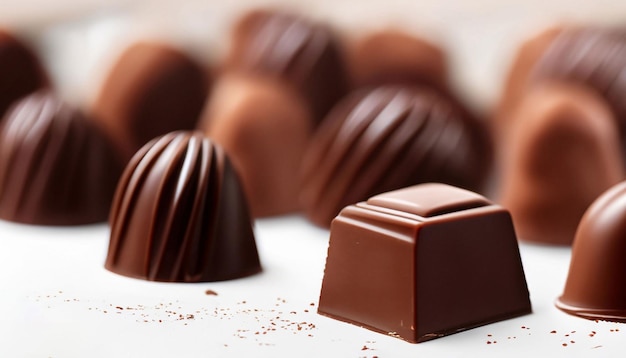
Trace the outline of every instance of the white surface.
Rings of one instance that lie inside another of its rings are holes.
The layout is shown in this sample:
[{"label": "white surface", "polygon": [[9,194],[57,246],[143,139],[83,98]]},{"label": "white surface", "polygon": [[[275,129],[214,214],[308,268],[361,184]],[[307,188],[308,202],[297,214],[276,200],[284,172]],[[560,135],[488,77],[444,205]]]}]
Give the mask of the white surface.
[{"label": "white surface", "polygon": [[[562,289],[569,260],[569,249],[522,244],[521,250],[534,312],[529,315],[485,326],[420,344],[412,344],[316,314],[317,305],[328,241],[328,232],[314,227],[298,216],[259,220],[255,228],[264,272],[248,278],[218,283],[182,284],[146,282],[117,275],[102,268],[108,243],[108,228],[104,225],[75,228],[44,228],[0,222],[0,357],[235,357],[252,356],[275,357],[516,357],[541,356],[621,357],[626,347],[626,326],[614,323],[589,321],[564,314],[552,305]],[[206,295],[206,290],[214,290],[218,295]]]},{"label": "white surface", "polygon": [[[279,357],[513,357],[544,356],[621,357],[626,346],[626,327],[620,324],[588,321],[563,314],[552,305],[564,285],[570,249],[528,245],[520,246],[535,313],[416,345],[317,315],[316,311],[329,233],[314,227],[298,216],[261,220],[255,226],[264,271],[260,275],[228,282],[197,284],[164,284],[131,279],[110,273],[103,268],[108,242],[108,228],[104,225],[73,228],[44,228],[0,222],[0,357],[231,357],[254,356]],[[327,0],[308,3],[310,15],[328,20],[352,35],[362,28],[394,23],[413,30],[431,29],[429,36],[441,38],[453,61],[452,79],[470,99],[487,108],[493,104],[512,53],[527,32],[560,20],[584,20],[615,23],[626,19],[626,1],[545,1],[541,0],[419,1],[368,2]],[[117,38],[133,35],[139,23],[152,24],[210,58],[212,49],[223,46],[223,35],[239,8],[261,1],[246,0],[224,5],[225,1],[152,1],[136,0],[131,2],[113,1],[104,9],[101,1],[84,1],[78,7],[75,0],[44,2],[37,0],[0,0],[0,21],[20,27],[39,47],[61,90],[77,103],[82,101],[95,82],[97,64]],[[218,295],[206,295],[205,290],[214,290]]]}]

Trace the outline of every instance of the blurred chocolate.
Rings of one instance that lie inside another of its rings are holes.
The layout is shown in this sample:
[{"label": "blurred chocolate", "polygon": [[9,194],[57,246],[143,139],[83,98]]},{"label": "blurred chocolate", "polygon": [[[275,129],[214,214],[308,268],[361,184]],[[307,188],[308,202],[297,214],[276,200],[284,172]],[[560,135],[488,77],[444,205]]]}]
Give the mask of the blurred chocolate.
[{"label": "blurred chocolate", "polygon": [[626,322],[626,182],[622,182],[602,194],[589,208],[585,213],[579,225],[573,245],[569,272],[563,294],[556,302],[557,307],[567,313],[587,319],[620,322]]},{"label": "blurred chocolate", "polygon": [[201,282],[233,279],[257,273],[261,269],[247,204],[236,174],[223,150],[199,132],[171,132],[155,139],[140,149],[128,164],[118,185],[110,215],[111,237],[105,266],[108,270],[126,276],[155,281],[180,282]]},{"label": "blurred chocolate", "polygon": [[23,43],[17,39],[8,31],[0,29],[0,116],[2,116],[12,104],[19,99],[31,93],[48,85],[48,77],[35,53]]},{"label": "blurred chocolate", "polygon": [[38,91],[22,99],[8,112],[0,129],[0,218],[21,223],[43,225],[78,225],[106,221],[117,181],[123,169],[122,157],[102,130],[80,112],[64,103],[49,91]]},{"label": "blurred chocolate", "polygon": [[198,121],[208,93],[209,77],[206,71],[183,52],[163,44],[138,42],[125,50],[109,72],[92,107],[95,116],[126,150],[129,158],[140,148],[151,139],[174,130],[187,129],[194,129]]},{"label": "blurred chocolate", "polygon": [[348,80],[342,50],[334,33],[328,27],[289,13],[265,10],[255,10],[243,16],[235,26],[233,31],[230,50],[225,61],[226,70],[242,71],[248,73],[264,75],[284,80],[297,89],[304,97],[312,108],[315,122],[319,122],[330,109],[348,91]]},{"label": "blurred chocolate", "polygon": [[504,153],[501,195],[501,203],[511,211],[519,237],[524,240],[551,244],[568,245],[572,242],[578,222],[587,208],[599,194],[624,178],[624,174],[616,121],[606,101],[591,89],[569,84],[547,83],[530,90],[512,114],[512,132],[505,139],[507,146]]},{"label": "blurred chocolate", "polygon": [[481,130],[480,124],[465,117],[452,102],[434,92],[424,88],[387,86],[365,91],[356,92],[337,105],[314,134],[303,159],[301,199],[304,210],[311,221],[322,226],[327,226],[343,207],[357,202],[379,193],[415,184],[434,181],[446,183],[474,190],[480,189],[487,174],[490,158],[485,151],[484,137],[476,134]]},{"label": "blurred chocolate", "polygon": [[298,194],[299,184],[297,180],[302,157],[311,133],[312,121],[309,109],[300,97],[281,82],[271,79],[229,74],[221,77],[217,83],[210,104],[201,124],[202,130],[216,142],[222,146],[231,159],[241,178],[253,217],[261,217],[282,214],[299,210]]},{"label": "blurred chocolate", "polygon": [[530,300],[511,217],[505,209],[472,192],[442,184],[429,183],[406,188],[382,194],[360,203],[346,207],[332,222],[328,254],[321,290],[318,313],[414,343],[418,343],[531,312]]},{"label": "blurred chocolate", "polygon": [[400,31],[392,30],[387,30],[370,34],[360,39],[350,48],[349,55],[348,67],[351,72],[352,82],[355,87],[374,86],[386,84],[413,84],[430,86],[440,89],[447,89],[447,61],[445,53],[437,46],[422,39]]}]

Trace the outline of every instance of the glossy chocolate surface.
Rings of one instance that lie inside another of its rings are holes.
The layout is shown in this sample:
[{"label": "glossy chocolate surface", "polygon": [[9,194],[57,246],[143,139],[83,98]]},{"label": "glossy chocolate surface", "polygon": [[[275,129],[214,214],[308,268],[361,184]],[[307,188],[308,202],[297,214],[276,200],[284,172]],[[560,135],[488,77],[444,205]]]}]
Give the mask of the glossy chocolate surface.
[{"label": "glossy chocolate surface", "polygon": [[386,30],[370,34],[356,41],[349,51],[349,69],[351,73],[352,81],[354,87],[375,86],[386,84],[408,84],[432,86],[439,89],[447,89],[447,61],[446,56],[442,49],[425,40],[397,30]]},{"label": "glossy chocolate surface", "polygon": [[154,281],[187,282],[215,281],[238,278],[259,272],[261,268],[247,204],[237,176],[223,150],[199,132],[174,132],[155,139],[144,146],[130,161],[119,183],[110,215],[111,237],[105,267],[109,270],[122,275]]},{"label": "glossy chocolate surface", "polygon": [[337,39],[331,29],[325,26],[292,14],[277,11],[255,10],[243,17],[234,28],[231,49],[227,57],[225,67],[230,70],[234,70],[280,78],[292,85],[303,95],[311,107],[316,122],[320,121],[337,101],[347,93],[348,81],[344,56]]},{"label": "glossy chocolate surface", "polygon": [[369,91],[360,91],[343,100],[329,115],[313,136],[303,161],[301,198],[303,207],[310,220],[319,225],[327,226],[343,207],[366,199],[376,194],[423,182],[442,182],[470,189],[478,190],[487,174],[490,158],[485,152],[484,137],[477,135],[479,123],[465,117],[452,102],[434,92],[424,88],[385,86]]},{"label": "glossy chocolate surface", "polygon": [[624,256],[626,252],[626,181],[616,185],[601,195],[589,208],[585,213],[580,223],[573,245],[569,272],[562,296],[556,301],[556,306],[567,313],[588,319],[626,322],[626,260]]},{"label": "glossy chocolate surface", "polygon": [[281,82],[271,79],[234,74],[222,76],[216,84],[208,110],[204,115],[201,127],[204,132],[224,148],[240,176],[245,190],[253,217],[271,216],[296,211],[300,207],[298,197],[299,187],[298,176],[303,155],[312,130],[312,114],[301,98]]},{"label": "glossy chocolate surface", "polygon": [[512,131],[506,139],[507,145],[503,150],[502,179],[500,202],[512,212],[519,239],[552,244],[569,245],[573,240],[577,225],[584,212],[598,195],[624,178],[624,174],[616,121],[606,101],[589,89],[568,84],[545,84],[530,91],[514,112]]},{"label": "glossy chocolate surface", "polygon": [[21,223],[44,225],[77,225],[105,221],[107,217],[117,181],[123,169],[123,161],[113,144],[97,126],[80,112],[64,103],[49,91],[40,91],[23,98],[8,112],[0,129],[0,218]]},{"label": "glossy chocolate surface", "polygon": [[48,77],[35,53],[23,43],[10,34],[8,31],[0,29],[0,116],[2,116],[12,104],[20,98],[41,88],[47,86],[48,82]]},{"label": "glossy chocolate surface", "polygon": [[364,202],[344,208],[332,224],[328,254],[321,291],[318,313],[415,343],[444,336],[482,325],[530,313],[531,309],[528,291],[511,218],[507,211],[475,193],[442,184],[429,183],[406,188],[376,196]]},{"label": "glossy chocolate surface", "polygon": [[95,116],[112,135],[126,150],[128,159],[146,143],[156,137],[175,130],[194,129],[200,117],[208,92],[208,75],[203,68],[183,52],[163,44],[141,42],[133,45],[125,50],[109,72],[92,107]]}]

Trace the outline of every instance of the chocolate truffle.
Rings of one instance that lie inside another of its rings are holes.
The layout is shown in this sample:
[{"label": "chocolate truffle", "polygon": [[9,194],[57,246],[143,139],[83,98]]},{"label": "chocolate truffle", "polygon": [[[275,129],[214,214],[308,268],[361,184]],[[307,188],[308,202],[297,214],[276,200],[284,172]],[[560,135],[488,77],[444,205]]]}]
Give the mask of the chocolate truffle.
[{"label": "chocolate truffle", "polygon": [[440,337],[494,322],[530,313],[531,305],[518,247],[510,215],[505,209],[472,192],[443,184],[428,183],[381,194],[361,203],[345,207],[332,223],[328,253],[321,290],[318,313],[415,343]]},{"label": "chocolate truffle", "polygon": [[44,225],[77,225],[105,221],[107,217],[117,181],[123,169],[123,163],[121,157],[103,131],[81,113],[63,102],[49,91],[38,91],[22,99],[8,112],[0,131],[0,218],[21,223]]},{"label": "chocolate truffle", "polygon": [[186,54],[168,45],[153,43],[142,42],[136,43],[125,50],[109,72],[91,108],[96,117],[112,135],[125,148],[129,158],[148,141],[160,135],[179,129],[194,129],[201,114],[208,91],[208,73]]},{"label": "chocolate truffle", "polygon": [[282,214],[295,211],[299,208],[298,194],[299,188],[298,177],[301,160],[311,132],[312,122],[310,110],[298,95],[289,90],[282,82],[265,78],[259,78],[231,74],[222,76],[216,85],[210,104],[202,122],[203,131],[217,143],[221,145],[230,157],[241,178],[253,217],[261,217]]},{"label": "chocolate truffle", "polygon": [[109,270],[122,275],[154,281],[187,282],[217,281],[237,278],[257,273],[261,269],[246,200],[240,187],[238,177],[224,151],[199,132],[171,132],[155,139],[140,149],[128,164],[118,185],[110,215],[111,237],[105,267]]},{"label": "chocolate truffle", "polygon": [[501,203],[511,211],[519,237],[524,240],[554,244],[571,245],[579,221],[587,207],[605,190],[623,179],[624,174],[617,127],[612,113],[605,100],[589,89],[573,85],[547,83],[530,91],[514,112],[513,125],[503,157]]},{"label": "chocolate truffle", "polygon": [[35,53],[23,43],[10,34],[8,31],[0,29],[0,116],[2,116],[15,101],[41,88],[47,86],[48,82],[48,77]]},{"label": "chocolate truffle", "polygon": [[326,228],[343,207],[362,200],[379,193],[419,183],[435,181],[477,190],[486,176],[490,158],[484,154],[483,137],[476,135],[478,123],[465,118],[449,100],[425,88],[386,86],[367,91],[356,92],[337,105],[314,134],[303,159],[301,199],[304,210],[311,221]]},{"label": "chocolate truffle", "polygon": [[234,27],[231,48],[225,62],[225,69],[265,75],[284,80],[295,87],[304,97],[312,108],[314,120],[319,121],[348,90],[348,82],[343,53],[338,41],[330,28],[295,15],[278,11],[256,10],[245,15]]},{"label": "chocolate truffle", "polygon": [[626,322],[626,261],[624,255],[626,251],[626,182],[622,182],[602,194],[586,211],[579,225],[573,245],[569,272],[563,294],[556,302],[556,306],[567,313],[588,319]]},{"label": "chocolate truffle", "polygon": [[432,86],[439,89],[447,89],[447,62],[445,54],[439,47],[422,39],[397,30],[387,30],[370,34],[356,41],[349,51],[349,67],[354,87],[373,86],[388,84],[414,84]]}]

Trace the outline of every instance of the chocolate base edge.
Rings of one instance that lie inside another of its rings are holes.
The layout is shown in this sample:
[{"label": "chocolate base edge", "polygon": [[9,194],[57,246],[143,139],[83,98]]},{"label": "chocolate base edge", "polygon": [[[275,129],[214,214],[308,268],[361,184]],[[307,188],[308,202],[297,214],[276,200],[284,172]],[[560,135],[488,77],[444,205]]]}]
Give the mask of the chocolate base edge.
[{"label": "chocolate base edge", "polygon": [[590,320],[597,320],[622,323],[626,323],[626,310],[621,310],[617,309],[613,310],[609,309],[593,309],[571,305],[563,301],[563,297],[559,297],[554,304],[560,310],[568,314]]}]

